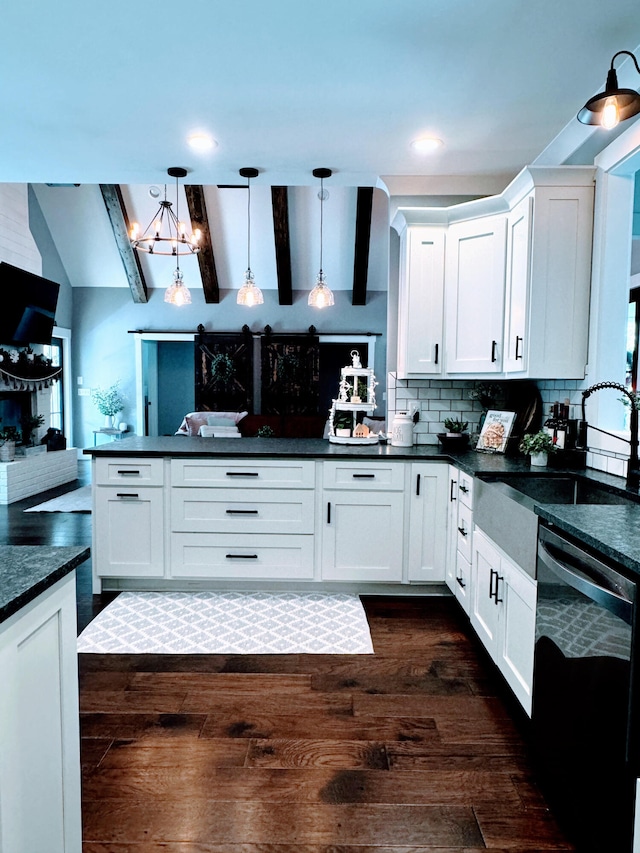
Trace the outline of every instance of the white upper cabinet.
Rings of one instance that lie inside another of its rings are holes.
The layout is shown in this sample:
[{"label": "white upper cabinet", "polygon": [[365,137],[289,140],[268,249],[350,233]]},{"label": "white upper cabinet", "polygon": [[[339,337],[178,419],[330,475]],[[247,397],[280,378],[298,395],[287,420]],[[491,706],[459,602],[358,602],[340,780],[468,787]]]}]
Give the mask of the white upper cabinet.
[{"label": "white upper cabinet", "polygon": [[448,229],[445,278],[446,296],[446,369],[448,374],[476,374],[499,373],[502,369],[502,351],[506,241],[506,217],[494,216],[452,224]]},{"label": "white upper cabinet", "polygon": [[393,225],[402,224],[399,292],[398,377],[478,378],[496,376],[526,378],[583,379],[587,357],[593,220],[594,168],[570,166],[550,168],[530,167],[518,175],[502,194],[446,208],[401,208]]},{"label": "white upper cabinet", "polygon": [[443,228],[419,226],[408,226],[401,237],[401,254],[398,373],[403,378],[441,374],[444,355],[443,342],[444,266],[445,256],[445,232]]},{"label": "white upper cabinet", "polygon": [[592,243],[594,184],[588,179],[586,184],[570,186],[539,185],[509,214],[506,304],[505,315],[504,372],[535,378],[584,379],[587,356]]}]

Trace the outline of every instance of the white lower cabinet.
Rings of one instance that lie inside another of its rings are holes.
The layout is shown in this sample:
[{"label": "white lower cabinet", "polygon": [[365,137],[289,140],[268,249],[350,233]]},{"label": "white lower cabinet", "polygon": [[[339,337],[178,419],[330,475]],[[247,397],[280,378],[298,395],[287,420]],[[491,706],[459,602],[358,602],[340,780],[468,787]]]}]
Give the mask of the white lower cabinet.
[{"label": "white lower cabinet", "polygon": [[139,486],[135,483],[125,484],[118,486],[98,486],[95,490],[94,547],[93,553],[94,573],[100,577],[164,577],[164,493],[161,487]]},{"label": "white lower cabinet", "polygon": [[76,633],[75,574],[72,572],[0,625],[0,675],[2,682],[0,693],[0,717],[2,732],[0,739],[0,851],[6,853],[81,853],[81,819],[78,688]]},{"label": "white lower cabinet", "polygon": [[407,574],[409,582],[445,581],[446,534],[447,528],[447,505],[446,496],[448,465],[433,463],[410,463],[410,474],[409,526],[407,564]]},{"label": "white lower cabinet", "polygon": [[477,526],[473,536],[473,557],[472,564],[470,621],[476,632],[526,712],[531,715],[531,698],[535,634],[536,582],[526,574],[501,551]]},{"label": "white lower cabinet", "polygon": [[314,576],[313,536],[303,535],[278,536],[260,534],[173,533],[171,539],[171,574],[173,578],[257,579],[295,579],[312,580]]},{"label": "white lower cabinet", "polygon": [[446,557],[445,580],[451,592],[455,595],[456,591],[455,587],[456,583],[456,556],[457,552],[456,543],[457,535],[456,531],[457,511],[458,469],[452,465],[448,465],[448,475],[446,499],[447,513],[447,534]]}]

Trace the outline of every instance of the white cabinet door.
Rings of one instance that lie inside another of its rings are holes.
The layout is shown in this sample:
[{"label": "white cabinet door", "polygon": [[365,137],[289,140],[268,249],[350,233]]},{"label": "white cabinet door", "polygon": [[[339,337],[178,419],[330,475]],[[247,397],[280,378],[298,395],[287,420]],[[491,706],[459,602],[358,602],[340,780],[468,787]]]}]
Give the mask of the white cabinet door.
[{"label": "white cabinet door", "polygon": [[474,629],[494,660],[497,656],[499,607],[498,596],[496,592],[497,582],[500,575],[500,555],[489,539],[477,528],[474,532],[471,591],[470,621]]},{"label": "white cabinet door", "polygon": [[433,463],[412,463],[410,467],[411,477],[411,489],[409,511],[408,580],[416,582],[425,581],[445,581],[445,566],[447,519],[446,487],[447,483],[447,465]]},{"label": "white cabinet door", "polygon": [[336,489],[323,491],[324,497],[321,554],[322,580],[339,581],[402,581],[404,493],[388,491],[353,491]]},{"label": "white cabinet door", "polygon": [[94,536],[95,546],[93,551],[94,571],[98,577],[162,577],[164,573],[164,545],[163,488],[129,485],[125,483],[121,487],[99,486],[95,488],[95,505]]},{"label": "white cabinet door", "polygon": [[7,853],[82,853],[81,826],[78,684],[76,634],[75,573],[72,572],[0,626],[0,675],[2,682],[0,693],[0,851]]},{"label": "white cabinet door", "polygon": [[504,346],[503,368],[506,373],[525,372],[528,365],[527,353],[530,343],[527,331],[529,296],[531,235],[533,204],[533,197],[529,196],[517,205],[508,216],[507,251]]},{"label": "white cabinet door", "polygon": [[446,369],[449,374],[497,373],[502,371],[502,352],[506,241],[506,216],[494,216],[452,224],[447,235],[446,266]]},{"label": "white cabinet door", "polygon": [[458,469],[452,465],[448,465],[448,475],[446,499],[447,505],[447,543],[445,580],[452,593],[456,594],[456,566],[457,544],[457,529]]},{"label": "white cabinet door", "polygon": [[531,715],[533,664],[535,640],[536,582],[504,557],[501,558],[501,576],[505,579],[499,582],[498,599],[502,598],[501,628],[499,640],[497,663],[506,680],[527,713]]},{"label": "white cabinet door", "polygon": [[445,229],[433,227],[409,226],[404,232],[401,245],[401,261],[399,307],[398,377],[405,378],[426,375],[436,375],[442,373],[443,351],[443,321],[445,241]]}]

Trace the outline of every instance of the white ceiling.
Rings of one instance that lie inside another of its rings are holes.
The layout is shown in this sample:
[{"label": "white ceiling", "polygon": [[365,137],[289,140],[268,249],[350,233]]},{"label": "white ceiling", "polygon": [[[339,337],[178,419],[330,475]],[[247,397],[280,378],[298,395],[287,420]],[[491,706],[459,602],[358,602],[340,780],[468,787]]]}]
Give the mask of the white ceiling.
[{"label": "white ceiling", "polygon": [[[501,190],[523,166],[533,162],[571,121],[577,146],[595,131],[578,124],[574,116],[589,96],[602,89],[613,53],[640,45],[640,9],[636,0],[484,0],[271,0],[196,0],[182,5],[161,0],[146,5],[125,0],[88,4],[79,0],[26,0],[4,4],[0,29],[0,182],[78,183],[83,186],[63,203],[61,189],[47,201],[44,187],[38,188],[38,197],[72,282],[79,285],[122,276],[119,262],[99,268],[95,260],[70,257],[78,243],[68,227],[91,211],[102,217],[93,244],[109,233],[96,183],[119,183],[134,208],[142,206],[149,184],[163,185],[169,165],[188,168],[188,182],[207,186],[207,203],[228,210],[228,227],[213,236],[223,287],[239,286],[245,267],[246,234],[241,208],[227,189],[224,202],[216,202],[214,185],[239,183],[238,168],[251,165],[261,170],[255,185],[256,227],[254,270],[258,276],[261,244],[259,208],[267,210],[269,185],[313,185],[312,168],[325,165],[334,171],[329,187],[334,206],[356,212],[349,195],[341,196],[337,188],[377,184],[392,194],[484,194]],[[296,227],[316,269],[314,225],[318,202],[314,194],[298,206],[301,218]],[[445,145],[429,157],[416,155],[408,143],[426,132],[440,137]],[[186,137],[195,130],[209,133],[219,142],[214,151],[200,155],[189,148]],[[640,79],[630,63],[618,63],[621,85],[640,86]],[[354,226],[336,224],[341,238]],[[109,256],[114,250],[101,245],[95,254]],[[341,257],[339,279],[350,263]],[[271,281],[272,259],[263,258]]]}]

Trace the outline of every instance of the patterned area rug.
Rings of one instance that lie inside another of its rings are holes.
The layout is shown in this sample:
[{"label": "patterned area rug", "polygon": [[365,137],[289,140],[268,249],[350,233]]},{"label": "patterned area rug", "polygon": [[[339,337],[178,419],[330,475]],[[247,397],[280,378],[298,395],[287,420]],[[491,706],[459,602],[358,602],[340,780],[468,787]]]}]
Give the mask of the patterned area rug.
[{"label": "patterned area rug", "polygon": [[35,506],[24,510],[24,512],[75,512],[90,513],[92,508],[91,497],[91,485],[87,485]]},{"label": "patterned area rug", "polygon": [[347,594],[235,592],[123,592],[88,625],[78,638],[78,651],[84,653],[259,654],[309,653],[314,654],[373,654],[373,647],[365,613],[358,596]]}]

